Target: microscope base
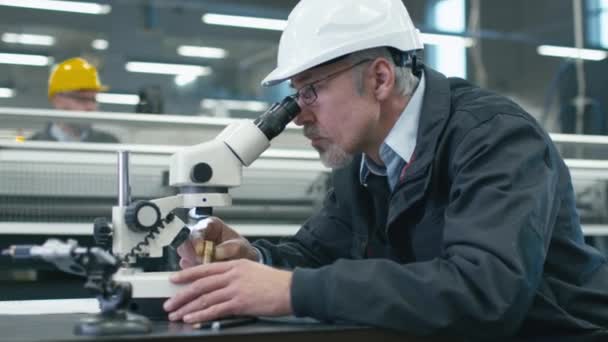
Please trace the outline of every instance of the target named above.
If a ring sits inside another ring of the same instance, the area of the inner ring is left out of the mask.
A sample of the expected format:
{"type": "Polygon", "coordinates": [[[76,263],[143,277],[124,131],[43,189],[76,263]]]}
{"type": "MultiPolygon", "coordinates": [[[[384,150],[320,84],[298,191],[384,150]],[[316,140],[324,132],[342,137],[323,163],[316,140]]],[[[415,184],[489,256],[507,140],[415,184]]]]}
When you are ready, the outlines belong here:
{"type": "Polygon", "coordinates": [[[119,311],[111,314],[98,314],[81,319],[74,329],[75,335],[98,336],[118,335],[133,334],[145,334],[151,332],[152,328],[149,320],[143,316],[123,311],[119,311]]]}
{"type": "Polygon", "coordinates": [[[132,269],[128,269],[122,268],[113,276],[113,280],[117,282],[123,282],[131,284],[132,291],[131,298],[168,298],[173,296],[187,285],[177,285],[170,282],[169,277],[175,272],[144,272],[132,269]]]}
{"type": "Polygon", "coordinates": [[[152,320],[157,321],[168,321],[168,314],[163,308],[163,304],[169,298],[131,298],[129,306],[129,311],[142,315],[152,320]]]}
{"type": "Polygon", "coordinates": [[[131,299],[129,303],[129,310],[147,317],[154,320],[167,320],[167,315],[162,306],[164,302],[186,286],[187,285],[176,285],[170,282],[169,277],[174,272],[143,272],[131,269],[120,269],[114,276],[113,281],[131,283],[132,292],[131,299]]]}

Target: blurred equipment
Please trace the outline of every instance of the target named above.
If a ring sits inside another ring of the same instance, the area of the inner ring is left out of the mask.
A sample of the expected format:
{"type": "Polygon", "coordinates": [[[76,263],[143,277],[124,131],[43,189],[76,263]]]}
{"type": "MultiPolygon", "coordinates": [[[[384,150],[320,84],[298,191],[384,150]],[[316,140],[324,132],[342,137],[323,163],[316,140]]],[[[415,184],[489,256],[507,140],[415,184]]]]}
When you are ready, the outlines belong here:
{"type": "MultiPolygon", "coordinates": [[[[150,258],[162,257],[167,247],[177,247],[190,236],[190,230],[177,213],[180,209],[193,210],[197,216],[211,215],[214,207],[232,205],[232,199],[227,189],[241,185],[242,166],[248,166],[260,156],[270,145],[270,141],[282,132],[287,124],[301,111],[297,103],[292,97],[287,97],[280,103],[276,103],[255,121],[244,120],[228,125],[214,140],[180,150],[171,157],[169,180],[170,185],[178,190],[178,195],[143,201],[131,202],[128,167],[128,153],[124,152],[119,153],[119,195],[118,206],[113,207],[111,224],[103,219],[96,220],[95,229],[95,239],[100,246],[112,249],[113,254],[122,261],[124,266],[115,276],[114,280],[131,283],[133,290],[133,296],[140,309],[160,307],[160,299],[171,297],[179,287],[169,282],[169,272],[147,272],[140,262],[150,258]]],[[[213,250],[213,246],[205,246],[203,250],[204,255],[213,250]]]]}
{"type": "Polygon", "coordinates": [[[60,63],[52,72],[48,81],[48,97],[52,98],[56,93],[67,92],[82,90],[107,91],[108,87],[101,84],[98,74],[97,68],[81,58],[71,58],[60,63]]]}
{"type": "Polygon", "coordinates": [[[75,240],[64,242],[54,239],[49,239],[42,245],[13,245],[2,251],[2,255],[7,255],[15,259],[40,259],[53,264],[64,272],[78,275],[86,278],[85,288],[97,296],[100,306],[101,312],[95,315],[82,318],[75,327],[74,333],[78,335],[91,335],[96,336],[126,334],[139,334],[151,332],[151,322],[145,317],[128,312],[127,307],[132,294],[130,284],[112,281],[112,275],[119,269],[120,261],[108,252],[98,247],[87,248],[78,246],[75,240]]]}
{"type": "Polygon", "coordinates": [[[164,106],[162,94],[160,86],[148,86],[139,90],[139,102],[136,106],[136,113],[143,113],[160,114],[164,113],[164,106]]]}
{"type": "MultiPolygon", "coordinates": [[[[608,125],[605,117],[608,100],[605,91],[607,83],[601,61],[587,62],[581,58],[576,58],[570,63],[564,64],[558,73],[560,84],[560,120],[563,133],[587,134],[604,135],[608,134],[608,125]]],[[[573,0],[573,30],[576,49],[582,50],[585,44],[584,31],[584,22],[585,16],[582,1],[573,0]]],[[[589,157],[578,153],[577,158],[589,157]]]]}

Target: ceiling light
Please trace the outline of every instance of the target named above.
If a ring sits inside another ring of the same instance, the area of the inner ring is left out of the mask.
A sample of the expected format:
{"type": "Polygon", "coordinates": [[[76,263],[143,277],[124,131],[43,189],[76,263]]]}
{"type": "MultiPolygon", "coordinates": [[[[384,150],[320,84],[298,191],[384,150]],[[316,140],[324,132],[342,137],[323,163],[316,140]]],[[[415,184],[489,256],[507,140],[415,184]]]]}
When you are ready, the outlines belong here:
{"type": "Polygon", "coordinates": [[[209,24],[226,26],[230,26],[250,28],[273,30],[283,31],[287,24],[286,20],[263,18],[255,17],[237,16],[208,13],[203,15],[201,19],[204,23],[209,24]]]}
{"type": "Polygon", "coordinates": [[[101,15],[110,13],[111,9],[111,5],[104,5],[96,3],[71,1],[49,0],[0,0],[0,6],[7,6],[54,11],[59,11],[80,13],[101,15]]]}
{"type": "Polygon", "coordinates": [[[256,101],[228,100],[210,99],[205,99],[201,101],[201,107],[205,109],[215,109],[219,107],[224,108],[230,110],[239,110],[259,112],[266,110],[269,106],[268,102],[256,101]]]}
{"type": "Polygon", "coordinates": [[[8,88],[0,88],[0,98],[10,98],[14,97],[15,93],[14,89],[8,88]]]}
{"type": "Polygon", "coordinates": [[[107,40],[101,39],[96,39],[92,41],[91,45],[94,49],[99,50],[105,50],[108,48],[109,44],[107,40]]]}
{"type": "Polygon", "coordinates": [[[181,74],[183,75],[178,75],[176,76],[174,81],[177,86],[184,86],[193,82],[199,76],[195,75],[181,74]]]}
{"type": "Polygon", "coordinates": [[[538,54],[545,56],[561,57],[565,58],[580,59],[596,61],[602,60],[608,57],[608,52],[603,50],[581,49],[570,47],[565,47],[546,45],[542,45],[537,48],[538,54]]]}
{"type": "Polygon", "coordinates": [[[130,105],[135,105],[139,103],[139,95],[130,94],[108,93],[98,93],[96,96],[97,101],[101,103],[115,104],[130,105]]]}
{"type": "Polygon", "coordinates": [[[48,56],[39,55],[21,54],[4,53],[0,53],[0,64],[14,64],[21,65],[42,66],[46,66],[50,64],[51,60],[48,56]]]}
{"type": "Polygon", "coordinates": [[[51,46],[55,44],[55,39],[53,36],[43,35],[28,34],[8,33],[4,33],[2,36],[2,41],[6,43],[11,43],[29,45],[36,45],[51,46]]]}
{"type": "Polygon", "coordinates": [[[127,62],[125,66],[126,70],[132,72],[148,73],[174,75],[186,75],[205,76],[211,74],[211,68],[197,65],[174,64],[162,63],[154,63],[133,61],[131,62],[127,62]]]}
{"type": "Polygon", "coordinates": [[[450,45],[454,44],[455,45],[467,47],[471,47],[474,42],[472,38],[453,35],[439,34],[421,33],[421,37],[424,44],[431,45],[450,45]]]}
{"type": "Polygon", "coordinates": [[[193,57],[212,58],[219,59],[227,57],[227,51],[224,49],[212,47],[182,45],[178,47],[177,52],[180,56],[193,57]]]}

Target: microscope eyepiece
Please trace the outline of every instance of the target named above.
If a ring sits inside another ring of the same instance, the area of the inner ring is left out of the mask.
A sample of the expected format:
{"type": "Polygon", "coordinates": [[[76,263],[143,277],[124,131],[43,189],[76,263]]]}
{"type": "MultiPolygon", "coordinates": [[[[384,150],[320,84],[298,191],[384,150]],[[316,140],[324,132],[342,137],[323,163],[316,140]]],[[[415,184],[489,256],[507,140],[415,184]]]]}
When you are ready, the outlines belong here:
{"type": "Polygon", "coordinates": [[[262,131],[269,141],[276,137],[278,135],[284,130],[288,123],[300,113],[301,109],[297,103],[293,96],[287,96],[282,102],[273,104],[268,110],[254,121],[254,124],[262,131]]]}

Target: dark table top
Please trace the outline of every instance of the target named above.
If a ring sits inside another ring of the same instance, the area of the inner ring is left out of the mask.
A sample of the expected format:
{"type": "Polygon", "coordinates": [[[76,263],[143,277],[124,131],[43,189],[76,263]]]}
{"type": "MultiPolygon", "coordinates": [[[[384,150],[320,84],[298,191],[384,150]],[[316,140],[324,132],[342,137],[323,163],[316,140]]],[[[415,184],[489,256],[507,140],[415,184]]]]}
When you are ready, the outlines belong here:
{"type": "Polygon", "coordinates": [[[152,332],[145,334],[109,336],[80,336],[74,334],[74,328],[78,321],[87,315],[81,314],[46,314],[44,315],[0,315],[0,341],[22,342],[39,341],[47,342],[56,341],[111,341],[170,341],[174,342],[191,341],[220,341],[224,342],[237,341],[258,342],[288,341],[292,342],[307,341],[322,342],[348,339],[349,342],[364,341],[432,341],[432,340],[406,336],[394,332],[352,325],[339,325],[315,323],[310,321],[272,320],[261,319],[255,323],[227,328],[216,331],[209,329],[196,329],[187,324],[162,321],[152,321],[152,332]]]}
{"type": "MultiPolygon", "coordinates": [[[[136,341],[175,342],[205,341],[230,342],[234,341],[265,342],[286,341],[291,342],[314,342],[335,341],[364,342],[377,341],[424,342],[465,341],[466,339],[450,337],[446,338],[431,338],[417,337],[401,333],[379,329],[353,325],[333,324],[326,324],[305,320],[279,319],[261,319],[254,323],[217,330],[205,329],[197,329],[188,324],[159,321],[152,321],[152,332],[145,334],[99,336],[83,336],[74,334],[74,328],[82,318],[90,317],[92,314],[44,314],[42,315],[0,315],[0,342],[59,342],[121,341],[128,342],[136,341]]],[[[549,341],[554,342],[608,341],[608,331],[600,331],[584,335],[517,338],[507,340],[515,342],[549,341]]]]}

